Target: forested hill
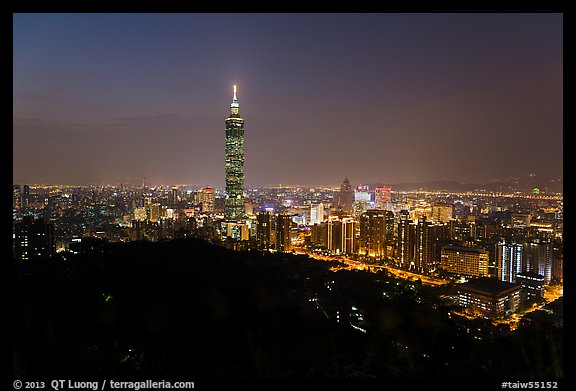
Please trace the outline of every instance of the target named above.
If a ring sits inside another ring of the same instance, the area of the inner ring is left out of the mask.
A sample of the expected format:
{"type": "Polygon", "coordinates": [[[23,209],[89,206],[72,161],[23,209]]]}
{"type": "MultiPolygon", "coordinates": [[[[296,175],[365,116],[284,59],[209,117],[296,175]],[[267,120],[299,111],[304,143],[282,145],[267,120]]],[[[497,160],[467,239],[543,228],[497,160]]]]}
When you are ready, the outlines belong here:
{"type": "Polygon", "coordinates": [[[409,378],[423,379],[451,376],[470,378],[512,376],[547,378],[562,377],[562,330],[545,322],[535,323],[513,333],[499,330],[486,321],[455,320],[440,306],[435,292],[414,282],[399,281],[385,275],[358,271],[329,271],[332,264],[300,255],[277,253],[235,252],[198,239],[184,239],[158,243],[142,242],[108,244],[95,253],[77,254],[61,253],[49,261],[14,263],[14,282],[12,299],[14,308],[13,373],[16,378],[83,376],[103,378],[132,376],[137,378],[220,379],[252,378],[269,379],[313,379],[357,378],[372,379],[409,378]]]}

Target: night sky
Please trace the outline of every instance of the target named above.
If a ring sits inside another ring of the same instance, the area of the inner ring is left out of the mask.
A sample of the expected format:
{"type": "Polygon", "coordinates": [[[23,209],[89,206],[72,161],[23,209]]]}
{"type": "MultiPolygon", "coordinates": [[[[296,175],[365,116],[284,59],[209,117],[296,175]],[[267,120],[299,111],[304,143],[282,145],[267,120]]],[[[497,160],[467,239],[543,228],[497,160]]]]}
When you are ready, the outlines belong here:
{"type": "Polygon", "coordinates": [[[80,14],[15,14],[13,18],[13,182],[21,184],[97,184],[140,183],[143,177],[152,184],[224,185],[224,121],[229,113],[233,84],[237,85],[241,116],[245,119],[245,186],[288,184],[313,185],[339,185],[346,176],[353,185],[377,182],[390,183],[450,180],[479,183],[534,174],[543,181],[562,179],[563,110],[563,14],[546,13],[508,14],[106,14],[80,14]]]}

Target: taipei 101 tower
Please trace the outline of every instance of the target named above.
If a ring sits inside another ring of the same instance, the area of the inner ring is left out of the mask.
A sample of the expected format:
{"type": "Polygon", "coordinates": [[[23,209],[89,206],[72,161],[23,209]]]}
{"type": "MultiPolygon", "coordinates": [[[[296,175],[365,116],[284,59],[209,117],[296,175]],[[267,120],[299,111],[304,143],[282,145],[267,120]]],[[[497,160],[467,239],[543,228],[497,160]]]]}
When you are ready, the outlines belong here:
{"type": "Polygon", "coordinates": [[[225,220],[240,220],[244,218],[244,198],[243,194],[244,190],[244,119],[239,116],[239,106],[236,94],[236,86],[234,85],[233,99],[230,108],[230,114],[225,123],[226,142],[225,143],[225,153],[226,193],[224,213],[225,220]]]}

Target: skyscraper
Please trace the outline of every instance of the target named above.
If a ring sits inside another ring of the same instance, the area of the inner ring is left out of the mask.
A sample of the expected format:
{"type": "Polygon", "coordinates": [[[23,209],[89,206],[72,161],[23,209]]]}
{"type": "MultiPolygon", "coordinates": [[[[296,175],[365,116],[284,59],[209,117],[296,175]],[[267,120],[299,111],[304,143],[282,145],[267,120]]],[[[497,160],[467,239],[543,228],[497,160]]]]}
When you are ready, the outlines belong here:
{"type": "Polygon", "coordinates": [[[175,205],[178,201],[178,187],[175,186],[171,188],[170,199],[170,201],[171,205],[175,205]]]}
{"type": "Polygon", "coordinates": [[[30,203],[30,196],[29,187],[28,185],[24,185],[22,190],[21,197],[22,197],[21,202],[21,206],[23,209],[27,209],[29,207],[30,203]]]}
{"type": "Polygon", "coordinates": [[[322,202],[321,201],[318,205],[312,206],[311,205],[310,218],[310,225],[312,225],[323,222],[324,220],[324,206],[322,202]]]}
{"type": "Polygon", "coordinates": [[[338,198],[338,208],[344,211],[350,212],[353,211],[353,203],[354,193],[348,179],[346,177],[341,186],[338,198]]]}
{"type": "Polygon", "coordinates": [[[522,273],[527,271],[544,276],[544,283],[549,284],[552,277],[553,253],[553,245],[550,240],[534,238],[528,242],[523,243],[523,253],[525,257],[523,261],[522,273]]]}
{"type": "Polygon", "coordinates": [[[398,254],[397,256],[401,266],[407,268],[413,256],[413,248],[409,247],[412,241],[411,236],[412,236],[411,223],[408,210],[401,210],[398,225],[398,254]]]}
{"type": "Polygon", "coordinates": [[[239,116],[239,106],[236,94],[236,86],[234,86],[234,93],[229,117],[225,121],[226,126],[225,130],[226,134],[225,151],[226,193],[224,215],[226,220],[238,220],[244,218],[244,198],[243,194],[244,188],[244,119],[239,116]]]}
{"type": "Polygon", "coordinates": [[[269,250],[272,246],[275,241],[275,232],[273,228],[274,221],[274,217],[271,213],[267,212],[262,212],[257,215],[257,229],[256,234],[257,246],[258,250],[269,250]]]}
{"type": "Polygon", "coordinates": [[[355,251],[356,244],[355,237],[356,223],[352,217],[345,217],[341,218],[336,216],[331,216],[326,224],[327,228],[327,249],[333,254],[347,254],[352,255],[355,251]]]}
{"type": "Polygon", "coordinates": [[[210,213],[214,212],[215,196],[214,189],[210,187],[204,187],[198,194],[202,212],[210,213]]]}
{"type": "Polygon", "coordinates": [[[381,260],[386,258],[387,254],[386,229],[386,216],[384,211],[376,209],[370,209],[361,215],[360,222],[360,242],[358,250],[359,254],[364,256],[381,260]]]}
{"type": "Polygon", "coordinates": [[[375,188],[375,208],[384,210],[387,209],[388,203],[391,202],[391,187],[389,186],[381,186],[375,188]]]}
{"type": "Polygon", "coordinates": [[[276,250],[283,252],[290,252],[292,249],[291,238],[292,216],[284,214],[278,214],[276,217],[276,250]]]}
{"type": "Polygon", "coordinates": [[[514,283],[516,279],[516,275],[522,272],[522,267],[523,249],[522,244],[516,243],[509,243],[502,241],[496,245],[496,276],[498,280],[514,283]]]}

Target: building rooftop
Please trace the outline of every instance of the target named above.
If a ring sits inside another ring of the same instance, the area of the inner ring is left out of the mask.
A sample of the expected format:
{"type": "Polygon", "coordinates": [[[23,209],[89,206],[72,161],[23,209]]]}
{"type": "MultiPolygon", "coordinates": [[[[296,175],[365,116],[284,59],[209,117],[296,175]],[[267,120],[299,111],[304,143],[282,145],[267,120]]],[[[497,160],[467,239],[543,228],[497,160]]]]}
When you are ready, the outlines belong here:
{"type": "Polygon", "coordinates": [[[520,285],[502,281],[493,278],[481,277],[456,286],[459,291],[463,291],[477,293],[489,296],[493,296],[497,297],[506,295],[520,289],[520,285]]]}
{"type": "Polygon", "coordinates": [[[520,277],[532,279],[541,280],[543,281],[545,277],[543,275],[533,272],[522,272],[524,273],[519,273],[515,276],[520,277]]]}
{"type": "Polygon", "coordinates": [[[459,251],[463,252],[472,253],[486,253],[486,250],[478,248],[467,247],[451,245],[447,245],[442,247],[443,250],[459,251]]]}

